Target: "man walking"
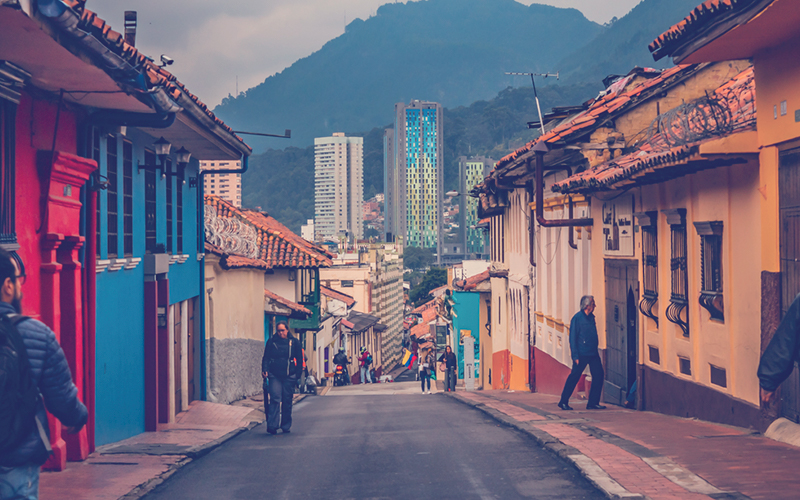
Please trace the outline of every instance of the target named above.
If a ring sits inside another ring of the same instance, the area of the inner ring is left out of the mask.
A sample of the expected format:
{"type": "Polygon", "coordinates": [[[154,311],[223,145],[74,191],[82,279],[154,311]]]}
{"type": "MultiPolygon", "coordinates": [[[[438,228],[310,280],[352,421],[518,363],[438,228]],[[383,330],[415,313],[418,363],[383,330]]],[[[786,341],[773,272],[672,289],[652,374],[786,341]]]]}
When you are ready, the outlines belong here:
{"type": "Polygon", "coordinates": [[[795,298],[781,322],[766,349],[761,357],[757,373],[760,383],[760,399],[765,408],[769,407],[773,394],[781,384],[792,372],[798,357],[798,349],[800,345],[800,293],[795,298]]]}
{"type": "MultiPolygon", "coordinates": [[[[0,319],[4,322],[1,343],[7,349],[16,344],[25,349],[18,353],[17,373],[9,373],[12,365],[4,363],[0,370],[0,389],[8,391],[6,383],[17,377],[21,380],[32,380],[42,397],[34,394],[34,412],[20,421],[19,434],[15,436],[9,426],[5,425],[0,430],[4,445],[0,450],[0,498],[34,500],[38,499],[39,470],[51,453],[45,407],[66,426],[66,432],[73,433],[79,431],[86,423],[88,416],[87,408],[79,401],[67,361],[53,331],[40,321],[21,316],[22,287],[25,281],[23,266],[4,250],[0,249],[0,319]],[[27,375],[19,370],[28,370],[27,375]]],[[[12,412],[20,411],[19,405],[14,403],[9,407],[9,398],[4,398],[0,405],[4,419],[12,412]]]]}
{"type": "Polygon", "coordinates": [[[587,364],[589,364],[592,380],[587,409],[598,410],[607,408],[599,403],[604,380],[604,373],[598,350],[599,343],[595,318],[593,314],[596,305],[593,296],[588,295],[582,297],[580,303],[581,310],[574,315],[570,323],[570,334],[569,338],[572,362],[572,370],[566,381],[558,406],[563,410],[572,410],[568,403],[571,396],[587,364]]]}
{"type": "Polygon", "coordinates": [[[262,364],[262,377],[269,377],[269,405],[267,419],[267,432],[274,435],[279,428],[286,434],[290,433],[292,421],[292,405],[295,386],[303,368],[302,348],[299,341],[290,335],[288,326],[286,322],[280,321],[276,327],[277,333],[270,338],[266,344],[262,364]]]}

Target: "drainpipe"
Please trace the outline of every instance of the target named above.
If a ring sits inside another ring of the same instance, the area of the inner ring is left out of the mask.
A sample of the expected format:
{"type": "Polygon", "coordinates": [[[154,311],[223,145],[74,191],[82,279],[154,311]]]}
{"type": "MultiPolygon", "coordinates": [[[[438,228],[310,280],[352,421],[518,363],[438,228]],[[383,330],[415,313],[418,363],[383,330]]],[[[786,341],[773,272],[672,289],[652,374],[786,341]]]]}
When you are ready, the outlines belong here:
{"type": "MultiPolygon", "coordinates": [[[[206,311],[205,268],[204,259],[199,267],[200,281],[199,279],[200,292],[199,296],[200,322],[201,326],[199,338],[200,336],[200,400],[207,400],[207,367],[206,344],[206,311]]],[[[199,171],[197,179],[197,254],[204,254],[204,243],[205,239],[204,228],[204,213],[205,207],[203,195],[203,178],[207,173],[220,174],[243,174],[247,172],[249,165],[248,161],[249,156],[243,154],[241,158],[242,163],[242,167],[238,169],[232,169],[199,171]]]]}
{"type": "Polygon", "coordinates": [[[544,183],[543,179],[544,163],[543,158],[548,149],[546,145],[540,140],[533,149],[536,155],[535,174],[536,221],[543,227],[560,227],[593,226],[593,218],[585,218],[575,219],[571,217],[567,219],[551,220],[545,219],[543,211],[543,199],[544,183]]]}

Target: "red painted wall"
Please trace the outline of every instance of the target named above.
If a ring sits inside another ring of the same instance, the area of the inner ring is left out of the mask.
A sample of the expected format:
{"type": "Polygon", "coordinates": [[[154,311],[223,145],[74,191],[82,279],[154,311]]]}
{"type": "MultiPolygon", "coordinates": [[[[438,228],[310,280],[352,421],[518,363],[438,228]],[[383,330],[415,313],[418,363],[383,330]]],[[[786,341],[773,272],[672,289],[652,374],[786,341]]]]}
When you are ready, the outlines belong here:
{"type": "MultiPolygon", "coordinates": [[[[560,395],[564,387],[565,382],[570,373],[570,369],[545,352],[535,348],[535,352],[536,392],[556,395],[560,395]]],[[[585,379],[585,375],[582,375],[572,396],[576,397],[577,393],[583,392],[588,389],[585,379]]]]}

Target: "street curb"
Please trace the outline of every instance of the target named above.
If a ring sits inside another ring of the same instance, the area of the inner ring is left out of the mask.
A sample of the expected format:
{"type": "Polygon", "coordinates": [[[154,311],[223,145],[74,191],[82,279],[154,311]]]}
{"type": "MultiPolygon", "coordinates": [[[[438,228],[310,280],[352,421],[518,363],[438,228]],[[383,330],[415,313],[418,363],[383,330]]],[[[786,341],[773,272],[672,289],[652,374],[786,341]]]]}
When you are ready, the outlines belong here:
{"type": "Polygon", "coordinates": [[[179,470],[193,461],[207,454],[227,441],[246,431],[250,430],[261,423],[253,421],[246,426],[240,427],[229,432],[213,441],[191,448],[187,451],[184,458],[173,464],[164,472],[155,477],[150,479],[135,487],[127,494],[119,498],[119,500],[138,500],[151,492],[179,470]]]}
{"type": "Polygon", "coordinates": [[[612,500],[646,500],[645,496],[630,492],[612,478],[589,457],[579,452],[574,448],[567,445],[543,430],[526,425],[481,403],[464,399],[457,393],[449,393],[443,392],[444,395],[482,412],[488,415],[500,423],[529,435],[545,449],[558,456],[575,467],[587,480],[607,497],[612,500]]]}

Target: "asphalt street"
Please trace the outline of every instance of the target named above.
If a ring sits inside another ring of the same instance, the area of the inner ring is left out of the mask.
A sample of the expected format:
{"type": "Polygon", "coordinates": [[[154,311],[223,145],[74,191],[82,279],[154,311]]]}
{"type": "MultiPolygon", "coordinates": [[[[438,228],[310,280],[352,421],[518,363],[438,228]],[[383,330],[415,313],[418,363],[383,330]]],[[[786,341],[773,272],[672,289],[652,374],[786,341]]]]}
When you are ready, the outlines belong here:
{"type": "Polygon", "coordinates": [[[268,435],[262,425],[240,435],[184,467],[148,495],[146,499],[271,499],[460,498],[502,499],[519,498],[556,499],[604,499],[573,467],[541,448],[524,434],[500,425],[480,412],[441,394],[422,395],[416,382],[337,387],[325,396],[308,397],[295,406],[292,434],[268,435]]]}

